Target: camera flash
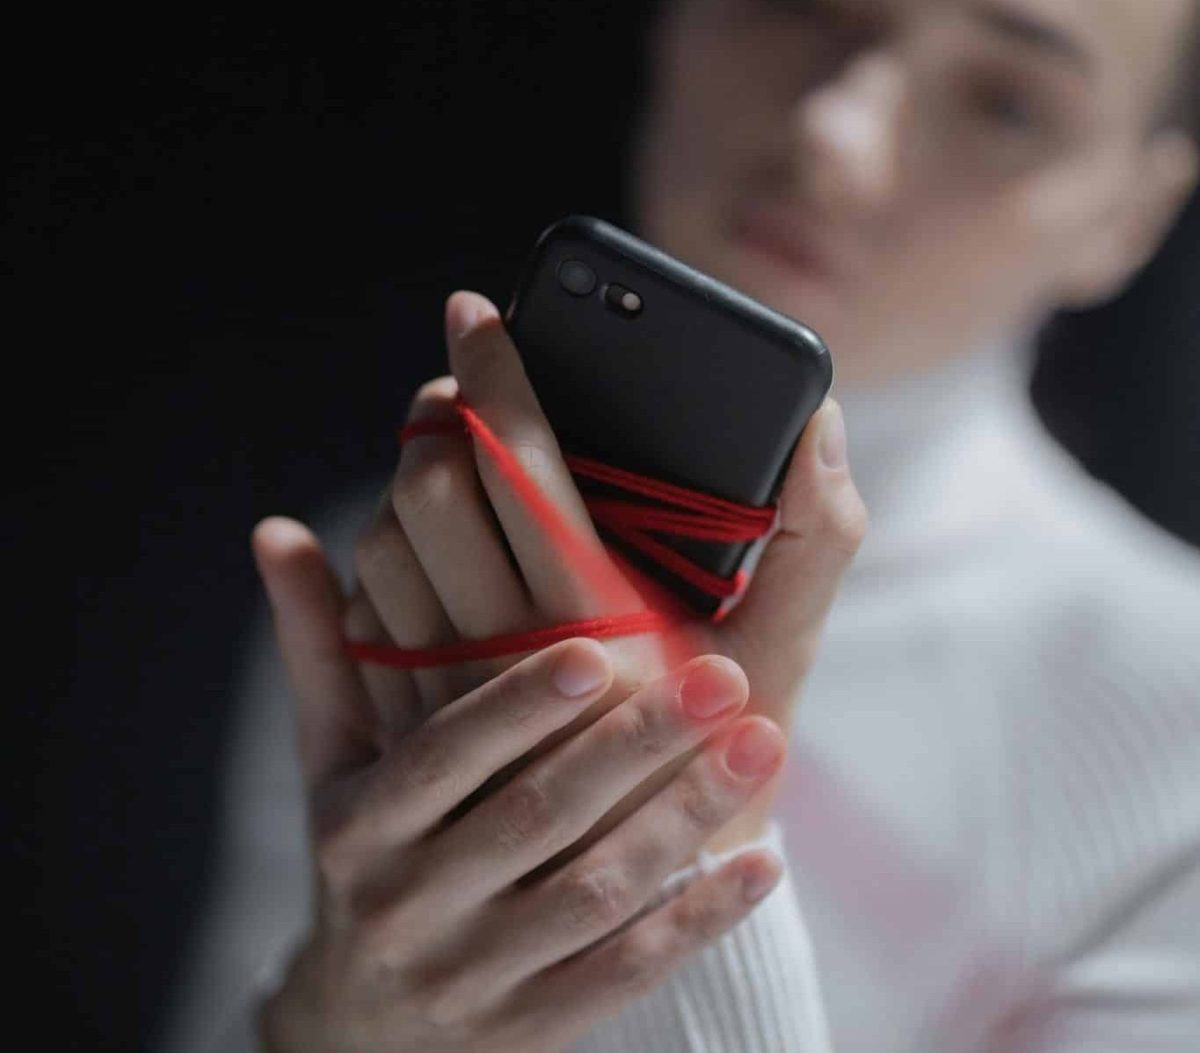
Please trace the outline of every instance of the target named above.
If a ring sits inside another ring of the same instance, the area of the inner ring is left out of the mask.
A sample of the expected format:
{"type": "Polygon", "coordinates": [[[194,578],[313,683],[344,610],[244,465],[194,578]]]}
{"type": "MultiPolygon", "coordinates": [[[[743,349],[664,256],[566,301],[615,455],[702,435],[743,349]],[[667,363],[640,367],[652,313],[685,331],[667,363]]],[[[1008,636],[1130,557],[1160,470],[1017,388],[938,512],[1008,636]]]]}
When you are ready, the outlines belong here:
{"type": "Polygon", "coordinates": [[[643,301],[639,294],[625,286],[615,283],[609,283],[604,290],[604,299],[610,308],[628,318],[632,318],[640,313],[643,307],[643,301]]]}

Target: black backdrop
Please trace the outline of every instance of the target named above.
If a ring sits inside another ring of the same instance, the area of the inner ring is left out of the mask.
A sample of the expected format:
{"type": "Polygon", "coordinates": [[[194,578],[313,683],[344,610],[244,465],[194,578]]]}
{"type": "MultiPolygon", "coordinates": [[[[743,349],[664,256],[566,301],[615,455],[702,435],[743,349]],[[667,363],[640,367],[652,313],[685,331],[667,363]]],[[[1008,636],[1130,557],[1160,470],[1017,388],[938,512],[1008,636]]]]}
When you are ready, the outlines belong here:
{"type": "MultiPolygon", "coordinates": [[[[579,210],[626,222],[620,171],[639,78],[638,42],[647,4],[409,2],[366,24],[313,16],[138,16],[102,12],[14,24],[5,44],[13,164],[5,184],[5,540],[13,622],[9,786],[14,867],[24,891],[9,907],[28,941],[16,963],[35,994],[43,1046],[140,1049],[158,1026],[209,872],[216,770],[245,631],[259,598],[247,541],[253,522],[272,511],[309,517],[355,481],[388,472],[396,455],[392,431],[418,382],[445,370],[441,302],[457,286],[481,289],[503,307],[532,238],[558,215],[579,210]]],[[[1047,420],[1093,471],[1120,486],[1149,516],[1200,542],[1200,428],[1197,424],[1200,214],[1189,223],[1139,285],[1111,309],[1068,320],[1046,351],[1034,391],[1047,420]]]]}

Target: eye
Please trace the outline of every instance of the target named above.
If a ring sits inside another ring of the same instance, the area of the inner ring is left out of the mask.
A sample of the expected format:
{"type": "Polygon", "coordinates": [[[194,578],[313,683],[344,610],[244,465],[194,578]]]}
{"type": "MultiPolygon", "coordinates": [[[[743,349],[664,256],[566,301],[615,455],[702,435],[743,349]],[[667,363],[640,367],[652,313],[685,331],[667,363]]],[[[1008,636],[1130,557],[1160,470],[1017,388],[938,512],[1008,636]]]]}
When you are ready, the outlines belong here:
{"type": "Polygon", "coordinates": [[[751,4],[766,12],[775,13],[785,17],[790,16],[803,19],[807,22],[833,26],[854,24],[855,17],[843,9],[833,0],[750,0],[751,4]]]}
{"type": "Polygon", "coordinates": [[[800,13],[809,13],[818,6],[818,0],[757,0],[758,6],[785,12],[800,13]]]}
{"type": "Polygon", "coordinates": [[[970,103],[974,110],[987,121],[1006,131],[1020,133],[1036,132],[1041,129],[1043,122],[1040,108],[1027,91],[1011,86],[992,84],[977,84],[970,91],[970,103]]]}

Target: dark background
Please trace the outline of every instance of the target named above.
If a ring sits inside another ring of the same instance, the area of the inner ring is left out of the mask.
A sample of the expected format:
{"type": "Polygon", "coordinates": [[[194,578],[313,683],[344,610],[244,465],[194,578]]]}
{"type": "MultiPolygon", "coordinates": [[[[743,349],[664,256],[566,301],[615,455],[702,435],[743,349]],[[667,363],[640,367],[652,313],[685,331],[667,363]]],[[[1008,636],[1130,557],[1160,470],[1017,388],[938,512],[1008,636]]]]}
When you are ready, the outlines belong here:
{"type": "MultiPolygon", "coordinates": [[[[217,764],[245,632],[259,597],[247,541],[256,519],[276,511],[308,518],[358,480],[387,473],[395,459],[394,430],[417,383],[445,371],[441,306],[453,288],[477,288],[503,307],[535,234],[567,211],[597,214],[627,225],[620,173],[640,75],[638,45],[647,4],[430,2],[393,5],[389,19],[351,24],[321,16],[124,16],[106,12],[15,25],[4,46],[13,164],[4,189],[6,476],[3,540],[10,561],[13,687],[9,789],[14,867],[23,893],[9,905],[28,944],[16,963],[37,999],[40,1047],[136,1050],[159,1026],[208,875],[217,764]]],[[[1033,391],[1049,424],[1088,466],[1165,526],[1200,544],[1200,294],[1200,210],[1193,206],[1186,227],[1136,288],[1109,309],[1065,320],[1045,351],[1033,391]]]]}

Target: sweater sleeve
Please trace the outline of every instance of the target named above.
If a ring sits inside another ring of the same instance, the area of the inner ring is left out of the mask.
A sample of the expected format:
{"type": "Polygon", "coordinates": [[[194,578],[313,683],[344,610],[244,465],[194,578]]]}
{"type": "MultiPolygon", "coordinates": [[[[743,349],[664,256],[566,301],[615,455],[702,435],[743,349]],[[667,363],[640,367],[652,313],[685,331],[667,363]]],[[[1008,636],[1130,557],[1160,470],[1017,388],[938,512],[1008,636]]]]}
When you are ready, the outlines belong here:
{"type": "Polygon", "coordinates": [[[772,817],[763,838],[716,855],[703,851],[695,865],[675,872],[667,878],[653,906],[679,892],[702,873],[708,873],[733,856],[752,848],[769,847],[784,864],[781,878],[769,894],[739,923],[690,959],[662,985],[601,1024],[571,1048],[569,1053],[625,1053],[629,1050],[653,1050],[657,1053],[827,1053],[832,1049],[809,935],[802,917],[780,823],[772,817]]]}
{"type": "MultiPolygon", "coordinates": [[[[703,852],[698,864],[671,873],[643,914],[678,894],[700,874],[710,872],[732,856],[750,848],[769,847],[785,861],[782,877],[770,894],[741,923],[688,962],[663,985],[602,1024],[570,1048],[569,1053],[626,1053],[630,1049],[652,1049],[659,1053],[828,1053],[831,1047],[810,944],[798,907],[778,821],[771,819],[764,838],[716,856],[703,852]]],[[[201,1044],[171,1047],[215,1053],[255,1053],[259,1050],[256,1014],[258,1003],[281,981],[285,955],[278,952],[257,971],[244,996],[235,999],[232,1008],[219,1014],[216,1030],[206,1036],[180,1036],[183,1043],[203,1037],[201,1044]]]]}

